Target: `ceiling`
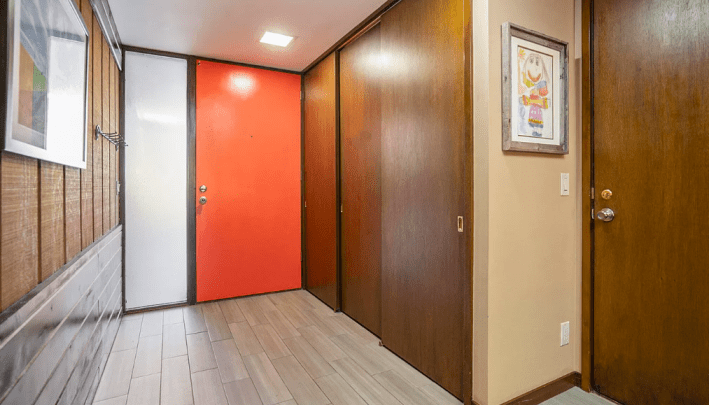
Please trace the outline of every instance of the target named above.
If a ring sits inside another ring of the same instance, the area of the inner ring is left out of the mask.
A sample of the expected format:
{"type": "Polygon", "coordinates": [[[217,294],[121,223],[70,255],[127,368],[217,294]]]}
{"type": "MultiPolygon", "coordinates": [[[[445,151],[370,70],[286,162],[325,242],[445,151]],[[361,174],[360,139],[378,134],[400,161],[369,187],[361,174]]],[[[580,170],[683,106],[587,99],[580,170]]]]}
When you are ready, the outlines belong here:
{"type": "Polygon", "coordinates": [[[385,0],[156,0],[108,0],[123,44],[145,48],[296,71],[301,71],[387,1],[385,0]],[[266,30],[296,37],[294,41],[286,48],[263,44],[258,41],[266,30]]]}

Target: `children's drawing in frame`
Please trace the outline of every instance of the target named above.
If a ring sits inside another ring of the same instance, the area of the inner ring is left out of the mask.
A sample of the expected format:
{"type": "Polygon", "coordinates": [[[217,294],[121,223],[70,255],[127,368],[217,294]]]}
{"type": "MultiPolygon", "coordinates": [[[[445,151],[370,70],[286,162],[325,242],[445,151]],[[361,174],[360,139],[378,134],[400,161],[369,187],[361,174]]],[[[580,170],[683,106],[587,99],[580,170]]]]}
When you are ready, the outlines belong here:
{"type": "Polygon", "coordinates": [[[567,43],[515,25],[508,22],[502,26],[502,109],[503,151],[511,151],[568,154],[568,47],[567,43]]]}

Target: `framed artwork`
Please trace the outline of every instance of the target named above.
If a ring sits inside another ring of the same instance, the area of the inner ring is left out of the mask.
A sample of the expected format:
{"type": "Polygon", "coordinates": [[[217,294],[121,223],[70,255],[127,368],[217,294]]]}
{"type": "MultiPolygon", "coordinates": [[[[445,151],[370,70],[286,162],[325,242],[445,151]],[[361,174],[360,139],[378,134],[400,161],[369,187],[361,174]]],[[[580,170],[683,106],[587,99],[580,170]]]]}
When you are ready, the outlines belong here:
{"type": "Polygon", "coordinates": [[[502,25],[502,109],[503,151],[512,151],[560,154],[568,154],[568,43],[518,26],[508,22],[502,25]]]}
{"type": "Polygon", "coordinates": [[[82,169],[86,167],[87,122],[88,58],[89,34],[82,17],[73,0],[9,0],[7,7],[6,84],[7,91],[5,129],[2,144],[4,150],[15,153],[82,169]]]}

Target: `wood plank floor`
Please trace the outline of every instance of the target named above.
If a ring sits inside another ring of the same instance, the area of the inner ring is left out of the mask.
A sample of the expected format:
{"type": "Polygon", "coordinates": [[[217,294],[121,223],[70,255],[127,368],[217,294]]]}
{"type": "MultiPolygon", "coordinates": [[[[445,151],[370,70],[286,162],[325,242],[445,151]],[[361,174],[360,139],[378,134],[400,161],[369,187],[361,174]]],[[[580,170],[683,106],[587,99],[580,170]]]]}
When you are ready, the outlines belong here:
{"type": "Polygon", "coordinates": [[[344,314],[334,312],[308,292],[299,290],[202,304],[183,308],[125,316],[115,341],[106,371],[102,377],[94,404],[107,405],[139,404],[144,405],[347,405],[351,404],[362,405],[457,405],[462,404],[439,386],[379,344],[378,339],[344,314]]]}

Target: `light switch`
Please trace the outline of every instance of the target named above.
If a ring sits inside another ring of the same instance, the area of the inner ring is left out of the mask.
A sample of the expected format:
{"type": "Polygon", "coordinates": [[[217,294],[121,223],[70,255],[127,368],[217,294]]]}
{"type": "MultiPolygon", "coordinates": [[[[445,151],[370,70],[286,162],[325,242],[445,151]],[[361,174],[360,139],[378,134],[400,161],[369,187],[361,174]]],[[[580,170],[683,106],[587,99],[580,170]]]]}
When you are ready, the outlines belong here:
{"type": "Polygon", "coordinates": [[[568,196],[570,195],[569,188],[569,173],[561,173],[561,183],[560,188],[561,196],[568,196]]]}

